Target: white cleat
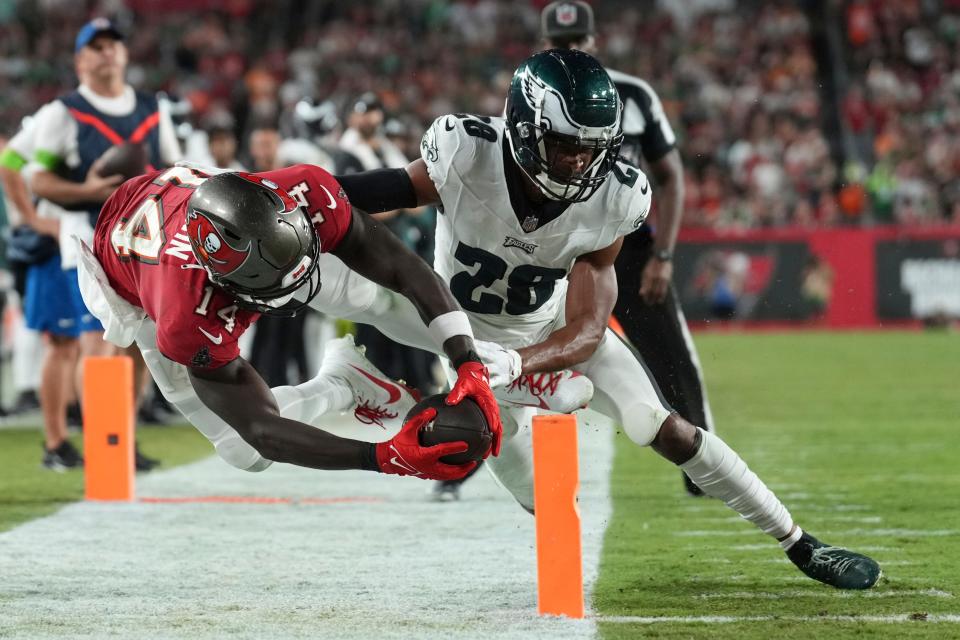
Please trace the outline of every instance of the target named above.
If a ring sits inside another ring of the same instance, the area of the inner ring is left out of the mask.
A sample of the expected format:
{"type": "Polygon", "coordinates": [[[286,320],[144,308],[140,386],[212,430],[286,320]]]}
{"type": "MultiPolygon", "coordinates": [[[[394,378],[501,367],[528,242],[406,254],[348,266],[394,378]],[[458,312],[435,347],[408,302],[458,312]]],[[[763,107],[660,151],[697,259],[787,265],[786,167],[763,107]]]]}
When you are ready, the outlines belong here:
{"type": "Polygon", "coordinates": [[[324,358],[319,375],[327,375],[344,381],[354,393],[354,416],[361,423],[386,428],[384,420],[402,419],[417,402],[417,398],[411,390],[385,375],[366,359],[363,347],[356,346],[352,334],[342,338],[328,341],[325,346],[324,358]]]}
{"type": "Polygon", "coordinates": [[[559,413],[569,413],[585,407],[593,397],[594,387],[589,378],[575,371],[565,370],[558,372],[522,375],[507,386],[494,389],[494,395],[498,400],[507,405],[533,407],[559,413]]]}

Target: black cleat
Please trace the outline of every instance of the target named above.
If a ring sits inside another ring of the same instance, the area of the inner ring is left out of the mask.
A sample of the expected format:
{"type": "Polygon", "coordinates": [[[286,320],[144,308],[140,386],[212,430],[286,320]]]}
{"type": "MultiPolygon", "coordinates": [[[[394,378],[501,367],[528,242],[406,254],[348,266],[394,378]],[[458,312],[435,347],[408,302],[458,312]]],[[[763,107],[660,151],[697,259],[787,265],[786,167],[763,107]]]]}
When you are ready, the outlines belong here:
{"type": "Polygon", "coordinates": [[[14,415],[38,410],[40,409],[38,394],[33,390],[28,390],[20,393],[14,403],[9,412],[14,415]]]}
{"type": "Polygon", "coordinates": [[[702,497],[706,495],[702,489],[694,483],[690,477],[684,472],[682,472],[682,478],[685,490],[692,497],[702,497]]]}
{"type": "Polygon", "coordinates": [[[139,472],[147,472],[160,465],[160,461],[156,459],[145,456],[139,449],[139,446],[135,444],[135,469],[139,472]]]}
{"type": "Polygon", "coordinates": [[[82,468],[84,464],[84,459],[69,440],[64,440],[56,449],[48,450],[44,444],[44,454],[42,462],[42,466],[53,471],[62,472],[71,469],[82,468]]]}
{"type": "Polygon", "coordinates": [[[807,576],[822,583],[841,589],[867,589],[875,585],[883,574],[878,562],[866,556],[838,547],[834,547],[823,543],[804,531],[801,537],[786,553],[789,559],[807,576]]]}
{"type": "Polygon", "coordinates": [[[463,483],[458,479],[453,481],[435,481],[431,489],[431,500],[437,502],[453,502],[460,499],[460,488],[463,483]]]}
{"type": "Polygon", "coordinates": [[[169,419],[168,414],[160,412],[154,404],[144,404],[138,409],[137,416],[137,421],[139,424],[164,425],[168,423],[169,419]]]}
{"type": "Polygon", "coordinates": [[[66,418],[67,426],[76,428],[82,430],[83,424],[83,419],[82,410],[79,404],[75,402],[68,405],[66,409],[66,418]]]}

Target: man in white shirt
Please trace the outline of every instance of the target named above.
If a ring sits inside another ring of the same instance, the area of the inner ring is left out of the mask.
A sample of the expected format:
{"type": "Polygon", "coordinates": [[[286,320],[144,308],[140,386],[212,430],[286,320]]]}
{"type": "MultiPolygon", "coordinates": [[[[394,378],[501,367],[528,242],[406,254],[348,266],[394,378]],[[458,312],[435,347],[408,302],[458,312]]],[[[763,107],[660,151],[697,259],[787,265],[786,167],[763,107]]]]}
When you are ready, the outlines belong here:
{"type": "MultiPolygon", "coordinates": [[[[37,195],[64,206],[70,212],[63,215],[60,227],[61,264],[70,287],[67,294],[73,301],[77,313],[81,357],[111,354],[112,346],[102,340],[103,328],[85,307],[77,283],[77,247],[73,235],[91,244],[94,225],[101,206],[122,181],[122,176],[100,176],[96,161],[113,146],[130,143],[143,145],[147,160],[146,171],[168,165],[180,159],[180,150],[170,115],[162,110],[156,96],[136,91],[125,80],[128,55],[121,32],[106,18],[97,18],[87,23],[78,33],[75,43],[75,66],[79,82],[79,88],[60,97],[38,113],[34,160],[40,167],[33,176],[31,186],[37,195]]],[[[135,361],[136,391],[141,389],[146,371],[138,352],[127,352],[135,361]]],[[[148,460],[138,455],[138,468],[145,470],[151,466],[148,460]]],[[[82,368],[77,369],[78,382],[82,368]]]]}

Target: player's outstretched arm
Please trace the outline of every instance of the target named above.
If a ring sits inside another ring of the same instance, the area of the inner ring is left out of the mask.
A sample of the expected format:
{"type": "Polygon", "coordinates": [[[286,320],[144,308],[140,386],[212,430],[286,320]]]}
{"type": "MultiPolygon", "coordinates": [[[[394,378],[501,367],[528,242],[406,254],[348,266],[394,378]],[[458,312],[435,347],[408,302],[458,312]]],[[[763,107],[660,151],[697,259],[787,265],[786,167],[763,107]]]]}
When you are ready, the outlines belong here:
{"type": "Polygon", "coordinates": [[[451,465],[440,462],[441,457],[466,450],[466,443],[449,443],[428,447],[419,446],[418,430],[436,414],[424,412],[410,418],[392,440],[380,443],[370,443],[339,437],[312,426],[282,417],[270,390],[252,366],[240,357],[217,369],[188,368],[192,386],[203,403],[233,428],[266,459],[313,468],[330,470],[361,469],[399,475],[412,475],[426,479],[443,480],[457,479],[469,473],[476,464],[451,465]]]}
{"type": "Polygon", "coordinates": [[[401,169],[381,169],[336,176],[337,180],[344,189],[353,206],[372,214],[401,209],[410,209],[420,206],[440,203],[440,198],[435,185],[429,175],[424,159],[418,159],[401,169]]]}
{"type": "Polygon", "coordinates": [[[189,368],[190,381],[203,403],[237,431],[241,437],[267,459],[320,469],[374,469],[370,444],[335,436],[312,426],[281,417],[275,400],[266,383],[249,363],[241,358],[237,358],[222,367],[214,369],[189,368]]]}
{"type": "Polygon", "coordinates": [[[623,240],[619,238],[615,243],[603,249],[579,257],[570,272],[565,311],[566,325],[548,336],[545,341],[518,350],[522,361],[523,373],[533,373],[557,371],[570,368],[588,359],[598,347],[606,329],[609,317],[615,305],[617,297],[617,284],[614,264],[623,240]]]}
{"type": "MultiPolygon", "coordinates": [[[[351,227],[342,241],[332,252],[352,270],[380,285],[402,295],[410,300],[426,324],[430,325],[435,319],[450,313],[462,313],[458,304],[442,279],[427,263],[408,248],[384,225],[354,206],[351,227]]],[[[464,359],[474,348],[471,329],[464,315],[462,330],[443,340],[439,340],[447,356],[455,363],[464,359]]]]}
{"type": "Polygon", "coordinates": [[[415,307],[432,335],[456,368],[459,379],[448,397],[448,403],[457,404],[467,397],[473,399],[481,408],[494,435],[492,453],[498,455],[502,427],[497,404],[489,385],[489,375],[475,349],[472,330],[468,319],[439,275],[380,222],[354,207],[351,227],[342,241],[332,252],[351,269],[376,283],[408,298],[415,307]]]}

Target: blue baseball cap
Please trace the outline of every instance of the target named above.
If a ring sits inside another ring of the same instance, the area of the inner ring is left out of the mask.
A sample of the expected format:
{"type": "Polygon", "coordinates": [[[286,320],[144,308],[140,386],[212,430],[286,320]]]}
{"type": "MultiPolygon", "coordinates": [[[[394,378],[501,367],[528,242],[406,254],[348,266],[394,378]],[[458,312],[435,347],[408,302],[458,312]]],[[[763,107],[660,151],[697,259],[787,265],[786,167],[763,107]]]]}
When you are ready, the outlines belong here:
{"type": "Polygon", "coordinates": [[[117,40],[123,40],[124,36],[112,21],[104,17],[99,17],[91,20],[82,27],[76,36],[75,47],[75,52],[79,51],[84,47],[88,45],[97,37],[101,35],[109,35],[117,40]]]}

